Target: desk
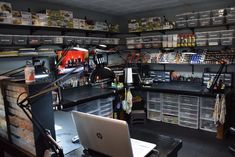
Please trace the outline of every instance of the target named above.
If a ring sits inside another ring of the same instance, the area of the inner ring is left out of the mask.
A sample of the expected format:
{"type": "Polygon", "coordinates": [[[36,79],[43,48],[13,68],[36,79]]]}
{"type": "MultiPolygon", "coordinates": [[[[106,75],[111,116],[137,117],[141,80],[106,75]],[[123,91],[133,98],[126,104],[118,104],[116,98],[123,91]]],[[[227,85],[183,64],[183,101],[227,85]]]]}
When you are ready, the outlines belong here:
{"type": "MultiPolygon", "coordinates": [[[[130,131],[131,137],[136,139],[143,140],[154,143],[156,143],[158,149],[160,153],[160,157],[177,157],[177,153],[182,147],[182,140],[162,135],[153,134],[147,131],[145,131],[135,130],[130,128],[130,131]],[[141,139],[144,134],[145,139],[141,139]]],[[[59,124],[63,129],[64,127],[64,131],[60,130],[66,134],[66,130],[69,128],[67,136],[70,132],[70,135],[72,136],[64,138],[60,138],[61,142],[60,143],[66,144],[62,147],[66,148],[69,144],[71,149],[71,145],[75,145],[76,144],[72,144],[71,140],[74,134],[75,126],[71,123],[68,121],[72,120],[70,112],[66,112],[58,111],[56,112],[55,113],[55,122],[56,124],[61,123],[59,124]],[[60,122],[64,121],[63,122],[63,123],[60,122]]],[[[74,150],[68,153],[65,152],[65,157],[82,157],[83,153],[83,148],[77,144],[77,149],[73,149],[74,150]]],[[[57,136],[59,132],[56,131],[57,136]]],[[[152,157],[151,154],[150,157],[152,157]]]]}

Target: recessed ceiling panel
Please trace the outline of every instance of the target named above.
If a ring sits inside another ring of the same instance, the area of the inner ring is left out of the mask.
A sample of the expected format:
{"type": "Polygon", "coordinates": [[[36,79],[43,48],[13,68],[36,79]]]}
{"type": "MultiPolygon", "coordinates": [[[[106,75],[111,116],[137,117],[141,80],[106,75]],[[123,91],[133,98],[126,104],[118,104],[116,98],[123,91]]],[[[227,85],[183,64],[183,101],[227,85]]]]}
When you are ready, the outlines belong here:
{"type": "MultiPolygon", "coordinates": [[[[206,1],[204,0],[39,0],[42,1],[46,1],[63,5],[66,5],[72,7],[76,7],[94,11],[101,12],[108,14],[117,15],[122,15],[129,14],[137,12],[142,12],[150,10],[158,9],[162,9],[174,7],[178,7],[176,6],[183,7],[188,5],[192,5],[198,3],[204,2],[206,1]]],[[[220,0],[207,0],[206,2],[212,1],[214,2],[220,0]]]]}

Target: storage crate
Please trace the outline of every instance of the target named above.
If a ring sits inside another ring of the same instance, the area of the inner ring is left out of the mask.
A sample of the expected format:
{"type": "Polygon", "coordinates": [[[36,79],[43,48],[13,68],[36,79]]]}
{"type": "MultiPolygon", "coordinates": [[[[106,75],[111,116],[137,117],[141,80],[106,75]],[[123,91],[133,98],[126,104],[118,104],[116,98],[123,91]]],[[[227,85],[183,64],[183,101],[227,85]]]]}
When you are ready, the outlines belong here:
{"type": "Polygon", "coordinates": [[[29,36],[28,39],[28,43],[31,45],[37,45],[41,44],[41,37],[39,36],[29,36]]]}
{"type": "Polygon", "coordinates": [[[180,98],[180,103],[194,105],[194,106],[198,106],[199,102],[199,97],[191,96],[181,95],[180,98]]]}
{"type": "Polygon", "coordinates": [[[147,118],[152,120],[161,121],[161,112],[149,111],[147,111],[147,118]]]}
{"type": "Polygon", "coordinates": [[[211,16],[211,11],[209,10],[210,11],[205,11],[199,12],[199,18],[201,19],[206,18],[210,18],[211,16]]]}
{"type": "Polygon", "coordinates": [[[152,41],[162,41],[162,36],[160,35],[156,35],[158,36],[153,36],[152,39],[152,41]]]}
{"type": "Polygon", "coordinates": [[[198,19],[194,19],[192,20],[187,20],[187,26],[190,27],[197,27],[198,25],[198,19]]]}
{"type": "Polygon", "coordinates": [[[194,12],[196,13],[187,13],[187,20],[193,20],[198,19],[199,15],[198,12],[194,12]]]}
{"type": "Polygon", "coordinates": [[[63,43],[66,45],[70,45],[71,43],[75,41],[75,37],[69,36],[65,36],[63,39],[63,43]]]}
{"type": "Polygon", "coordinates": [[[162,115],[162,121],[168,123],[174,124],[178,124],[178,116],[162,115]]]}
{"type": "Polygon", "coordinates": [[[207,39],[208,36],[208,32],[197,32],[195,33],[196,39],[207,39]]]}
{"type": "Polygon", "coordinates": [[[211,24],[211,18],[201,18],[203,19],[199,19],[199,26],[210,26],[211,24]]]}
{"type": "Polygon", "coordinates": [[[213,25],[223,25],[225,22],[225,17],[223,16],[221,17],[213,17],[211,18],[212,24],[213,25]]]}
{"type": "Polygon", "coordinates": [[[187,21],[185,20],[181,21],[176,21],[176,27],[179,28],[186,28],[187,26],[187,21]]]}
{"type": "Polygon", "coordinates": [[[46,45],[53,44],[54,44],[54,37],[46,36],[42,36],[41,39],[41,43],[46,45]]]}
{"type": "Polygon", "coordinates": [[[159,102],[154,102],[148,101],[147,104],[148,102],[148,107],[147,105],[148,109],[152,110],[161,111],[161,103],[159,102]]]}
{"type": "Polygon", "coordinates": [[[200,122],[200,129],[203,130],[214,132],[216,132],[216,126],[213,121],[210,121],[201,119],[200,122]]]}

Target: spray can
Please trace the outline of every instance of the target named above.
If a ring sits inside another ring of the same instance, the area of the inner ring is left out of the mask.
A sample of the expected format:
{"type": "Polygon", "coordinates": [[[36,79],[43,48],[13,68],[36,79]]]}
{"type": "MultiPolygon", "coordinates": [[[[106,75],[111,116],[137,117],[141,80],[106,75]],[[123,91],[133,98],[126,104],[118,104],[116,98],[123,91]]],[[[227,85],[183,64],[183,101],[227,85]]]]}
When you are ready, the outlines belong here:
{"type": "Polygon", "coordinates": [[[35,69],[33,65],[29,62],[28,63],[27,61],[26,66],[24,70],[25,76],[25,82],[27,83],[31,83],[35,82],[35,69]]]}

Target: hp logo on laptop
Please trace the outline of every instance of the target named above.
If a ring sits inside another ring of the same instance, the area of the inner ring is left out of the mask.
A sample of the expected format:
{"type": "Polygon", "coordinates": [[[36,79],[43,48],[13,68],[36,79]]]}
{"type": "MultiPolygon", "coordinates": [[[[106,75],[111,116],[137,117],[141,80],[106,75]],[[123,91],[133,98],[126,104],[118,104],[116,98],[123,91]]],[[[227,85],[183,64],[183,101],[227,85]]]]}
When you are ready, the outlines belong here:
{"type": "Polygon", "coordinates": [[[99,139],[102,139],[103,138],[102,134],[98,132],[97,134],[96,134],[99,139]]]}

